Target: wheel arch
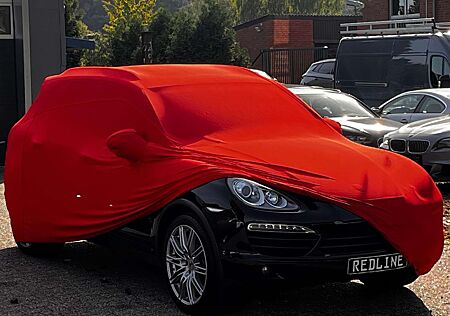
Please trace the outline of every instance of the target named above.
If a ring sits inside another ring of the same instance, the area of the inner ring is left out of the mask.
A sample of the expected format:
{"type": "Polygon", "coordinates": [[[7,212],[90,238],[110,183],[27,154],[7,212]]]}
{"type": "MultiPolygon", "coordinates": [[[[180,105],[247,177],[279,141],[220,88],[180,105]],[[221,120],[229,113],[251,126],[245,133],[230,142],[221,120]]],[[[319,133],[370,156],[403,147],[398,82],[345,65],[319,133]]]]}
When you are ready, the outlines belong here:
{"type": "Polygon", "coordinates": [[[191,195],[187,195],[172,202],[164,208],[156,218],[153,224],[152,234],[155,239],[155,248],[157,255],[160,255],[163,248],[164,239],[167,229],[170,224],[177,216],[184,215],[190,215],[198,221],[206,231],[210,240],[213,244],[213,247],[217,255],[219,254],[217,245],[215,241],[215,237],[207,218],[199,205],[195,203],[195,196],[191,195]]]}

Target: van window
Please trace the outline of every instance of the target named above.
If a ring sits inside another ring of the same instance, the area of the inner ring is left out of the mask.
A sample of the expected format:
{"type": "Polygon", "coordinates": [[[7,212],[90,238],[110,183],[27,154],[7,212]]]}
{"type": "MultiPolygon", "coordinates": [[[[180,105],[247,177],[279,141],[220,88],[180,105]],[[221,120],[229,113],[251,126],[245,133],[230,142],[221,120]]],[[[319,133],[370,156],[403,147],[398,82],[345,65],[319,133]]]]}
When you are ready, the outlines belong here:
{"type": "Polygon", "coordinates": [[[404,55],[393,57],[388,66],[388,78],[389,84],[393,87],[398,87],[404,91],[414,89],[424,88],[428,86],[428,80],[427,75],[428,71],[428,67],[426,63],[426,56],[404,55]]]}
{"type": "Polygon", "coordinates": [[[438,81],[439,81],[442,76],[450,76],[450,66],[448,62],[444,57],[440,56],[432,56],[431,61],[430,76],[430,80],[433,87],[439,87],[438,81]]]}
{"type": "Polygon", "coordinates": [[[390,55],[343,55],[338,61],[338,74],[339,80],[357,81],[366,82],[386,82],[386,73],[387,67],[385,66],[390,60],[390,55]]]}
{"type": "Polygon", "coordinates": [[[0,6],[0,35],[10,35],[11,33],[11,17],[10,6],[0,6]]]}

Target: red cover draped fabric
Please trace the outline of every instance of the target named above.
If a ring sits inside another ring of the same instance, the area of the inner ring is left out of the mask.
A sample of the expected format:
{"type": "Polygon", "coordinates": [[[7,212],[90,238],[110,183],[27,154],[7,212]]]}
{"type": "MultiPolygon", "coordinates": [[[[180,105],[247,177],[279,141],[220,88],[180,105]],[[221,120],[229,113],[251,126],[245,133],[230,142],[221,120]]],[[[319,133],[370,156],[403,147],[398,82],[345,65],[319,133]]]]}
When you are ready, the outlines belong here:
{"type": "Polygon", "coordinates": [[[194,188],[216,179],[234,176],[245,177],[288,192],[309,196],[335,204],[365,219],[381,232],[392,245],[405,256],[419,275],[428,272],[441,255],[443,245],[442,196],[428,174],[414,162],[397,154],[353,143],[338,133],[316,113],[280,84],[261,77],[244,68],[215,65],[150,65],[113,68],[101,67],[76,68],[46,79],[39,95],[29,111],[14,127],[9,135],[5,176],[5,192],[15,240],[31,242],[62,242],[86,239],[112,230],[159,210],[171,201],[194,188]],[[117,148],[125,146],[133,159],[124,159],[117,148]]]}

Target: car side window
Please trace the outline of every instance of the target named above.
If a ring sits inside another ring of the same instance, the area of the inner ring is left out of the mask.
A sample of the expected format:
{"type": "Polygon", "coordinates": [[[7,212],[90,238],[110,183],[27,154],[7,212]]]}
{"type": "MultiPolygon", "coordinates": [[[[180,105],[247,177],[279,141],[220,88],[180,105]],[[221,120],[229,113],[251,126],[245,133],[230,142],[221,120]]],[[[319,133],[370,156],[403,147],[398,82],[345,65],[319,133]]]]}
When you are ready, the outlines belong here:
{"type": "Polygon", "coordinates": [[[445,107],[445,105],[441,102],[433,97],[425,96],[421,104],[417,110],[418,113],[440,113],[444,111],[445,107]]]}
{"type": "Polygon", "coordinates": [[[313,70],[315,72],[322,72],[320,70],[323,65],[324,64],[319,64],[315,65],[315,66],[313,70]]]}
{"type": "Polygon", "coordinates": [[[392,101],[385,106],[384,106],[382,110],[382,114],[394,114],[411,113],[415,112],[415,110],[419,104],[423,97],[422,95],[414,94],[410,95],[408,95],[400,97],[392,101]]]}
{"type": "Polygon", "coordinates": [[[334,69],[334,63],[330,63],[331,62],[327,63],[324,63],[320,69],[320,71],[319,72],[323,74],[332,74],[334,69]]]}
{"type": "Polygon", "coordinates": [[[439,80],[440,82],[442,76],[450,76],[450,65],[446,59],[444,57],[440,56],[432,56],[431,60],[430,77],[431,83],[433,87],[438,88],[439,86],[439,80]]]}

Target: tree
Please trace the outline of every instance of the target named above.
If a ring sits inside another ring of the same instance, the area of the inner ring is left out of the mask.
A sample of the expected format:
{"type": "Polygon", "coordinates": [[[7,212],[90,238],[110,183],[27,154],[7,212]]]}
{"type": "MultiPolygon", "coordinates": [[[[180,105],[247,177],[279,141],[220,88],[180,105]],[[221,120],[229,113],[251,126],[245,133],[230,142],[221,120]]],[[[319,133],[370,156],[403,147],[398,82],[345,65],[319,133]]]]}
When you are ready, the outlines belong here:
{"type": "MultiPolygon", "coordinates": [[[[80,38],[85,36],[87,34],[88,30],[87,26],[81,21],[82,17],[79,11],[79,5],[78,0],[65,0],[65,35],[68,37],[80,38]]],[[[67,68],[75,67],[80,66],[80,62],[82,54],[82,50],[72,49],[67,51],[66,57],[67,61],[67,68]]]]}
{"type": "Polygon", "coordinates": [[[246,65],[249,63],[248,53],[240,48],[235,39],[234,22],[234,13],[229,4],[229,0],[197,0],[177,11],[172,20],[169,46],[167,50],[167,61],[175,63],[214,63],[246,65]]]}
{"type": "Polygon", "coordinates": [[[109,21],[105,26],[102,33],[96,34],[96,50],[92,52],[87,52],[83,61],[83,65],[120,65],[139,64],[143,62],[141,35],[144,30],[151,39],[153,63],[214,63],[248,65],[249,61],[248,53],[239,47],[236,41],[234,28],[235,14],[228,0],[193,0],[187,5],[179,9],[173,14],[163,8],[154,11],[154,1],[140,0],[110,0],[105,2],[105,9],[108,15],[109,21]]]}
{"type": "Polygon", "coordinates": [[[150,25],[148,29],[148,34],[151,39],[152,49],[152,63],[166,63],[168,59],[167,54],[168,45],[170,40],[170,32],[172,17],[171,13],[163,7],[159,8],[154,19],[150,25]]]}
{"type": "Polygon", "coordinates": [[[242,22],[254,19],[269,14],[303,14],[326,15],[341,15],[345,5],[345,0],[229,0],[236,5],[238,16],[238,20],[242,22]]]}
{"type": "Polygon", "coordinates": [[[147,29],[155,16],[154,9],[156,0],[105,0],[104,5],[109,21],[104,27],[105,43],[108,47],[105,64],[110,65],[125,65],[142,63],[141,33],[147,29]]]}

